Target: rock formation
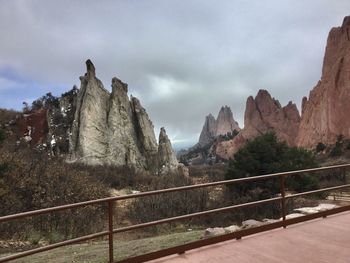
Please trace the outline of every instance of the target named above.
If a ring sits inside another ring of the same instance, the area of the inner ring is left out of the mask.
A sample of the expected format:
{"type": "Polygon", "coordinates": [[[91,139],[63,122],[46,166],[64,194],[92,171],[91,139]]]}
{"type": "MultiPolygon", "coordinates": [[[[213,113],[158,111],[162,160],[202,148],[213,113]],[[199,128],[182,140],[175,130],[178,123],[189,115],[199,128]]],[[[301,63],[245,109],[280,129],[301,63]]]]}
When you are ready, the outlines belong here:
{"type": "Polygon", "coordinates": [[[244,127],[238,135],[231,140],[219,142],[216,146],[215,153],[220,157],[226,160],[233,157],[234,153],[247,142],[246,141],[270,131],[274,131],[280,140],[286,141],[290,145],[295,145],[300,122],[300,116],[296,106],[294,103],[290,102],[282,108],[279,101],[271,97],[271,95],[265,90],[260,90],[255,98],[255,99],[251,96],[247,98],[244,122],[245,123],[244,127]]]}
{"type": "Polygon", "coordinates": [[[162,126],[159,137],[158,156],[158,161],[159,171],[161,174],[165,174],[175,170],[179,167],[175,152],[172,148],[171,143],[168,137],[164,128],[162,126]]]}
{"type": "Polygon", "coordinates": [[[203,145],[203,146],[209,143],[215,138],[216,134],[216,121],[212,114],[210,114],[206,116],[204,124],[199,138],[198,145],[203,145]]]}
{"type": "Polygon", "coordinates": [[[238,123],[234,120],[233,115],[231,109],[227,106],[223,106],[220,110],[218,116],[216,120],[216,131],[215,136],[224,135],[228,134],[226,133],[232,133],[235,129],[237,132],[241,130],[240,129],[238,123]]]}
{"type": "Polygon", "coordinates": [[[174,160],[170,142],[167,137],[164,129],[161,130],[159,148],[155,137],[153,125],[145,110],[141,105],[138,99],[131,97],[130,101],[128,95],[128,86],[120,80],[116,78],[112,78],[112,93],[109,93],[104,87],[101,81],[96,77],[94,64],[89,60],[86,62],[87,68],[87,72],[84,76],[80,77],[81,85],[77,99],[77,103],[70,142],[70,160],[74,162],[80,162],[91,165],[100,165],[104,164],[120,166],[131,166],[140,169],[155,171],[159,168],[163,170],[171,171],[177,169],[177,163],[176,158],[174,160]]]}
{"type": "Polygon", "coordinates": [[[304,97],[302,103],[302,118],[299,133],[297,140],[297,144],[304,147],[313,148],[320,142],[327,144],[334,144],[338,135],[342,135],[346,138],[350,138],[350,119],[347,114],[350,110],[350,106],[349,102],[350,98],[350,16],[344,18],[342,26],[331,29],[328,37],[323,64],[322,74],[321,79],[309,94],[309,98],[304,97]]]}
{"type": "Polygon", "coordinates": [[[203,146],[213,142],[214,139],[220,135],[224,135],[234,132],[234,130],[239,131],[240,129],[238,123],[234,120],[233,115],[231,109],[227,106],[223,106],[220,110],[216,120],[211,113],[206,117],[205,122],[201,132],[198,144],[199,146],[203,146]]]}

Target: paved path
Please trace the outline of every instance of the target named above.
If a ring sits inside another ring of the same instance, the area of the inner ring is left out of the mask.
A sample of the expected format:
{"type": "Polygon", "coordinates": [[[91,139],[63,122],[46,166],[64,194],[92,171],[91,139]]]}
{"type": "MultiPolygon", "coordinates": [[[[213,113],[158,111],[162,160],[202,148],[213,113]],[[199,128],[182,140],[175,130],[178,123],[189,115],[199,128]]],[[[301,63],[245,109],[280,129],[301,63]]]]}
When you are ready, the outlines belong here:
{"type": "Polygon", "coordinates": [[[238,241],[234,240],[221,243],[189,251],[182,255],[174,255],[152,261],[154,263],[205,263],[215,262],[224,263],[303,263],[350,263],[350,212],[330,216],[324,219],[319,219],[290,226],[285,229],[278,229],[267,232],[245,237],[238,241]]]}

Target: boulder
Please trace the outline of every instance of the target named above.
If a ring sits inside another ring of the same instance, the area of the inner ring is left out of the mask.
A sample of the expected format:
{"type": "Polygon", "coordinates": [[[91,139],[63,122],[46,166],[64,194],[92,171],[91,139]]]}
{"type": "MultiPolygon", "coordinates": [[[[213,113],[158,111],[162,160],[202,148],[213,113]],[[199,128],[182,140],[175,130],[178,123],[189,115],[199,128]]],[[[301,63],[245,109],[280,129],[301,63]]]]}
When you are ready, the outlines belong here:
{"type": "Polygon", "coordinates": [[[232,225],[224,228],[225,232],[230,233],[235,232],[241,230],[241,227],[240,227],[236,225],[232,225]]]}
{"type": "Polygon", "coordinates": [[[260,226],[264,224],[264,222],[259,221],[252,219],[248,219],[250,220],[243,221],[242,224],[242,228],[247,228],[256,227],[260,226]]]}
{"type": "MultiPolygon", "coordinates": [[[[292,213],[287,215],[286,214],[286,219],[290,219],[300,217],[305,215],[301,213],[292,213]]],[[[282,218],[279,219],[282,220],[282,218]]]]}
{"type": "Polygon", "coordinates": [[[305,207],[294,209],[295,212],[303,214],[311,214],[316,213],[333,209],[339,206],[332,204],[319,204],[318,206],[314,207],[305,207]]]}
{"type": "Polygon", "coordinates": [[[203,238],[209,238],[215,236],[222,235],[226,233],[225,229],[221,227],[216,227],[212,228],[207,228],[204,233],[203,238]]]}

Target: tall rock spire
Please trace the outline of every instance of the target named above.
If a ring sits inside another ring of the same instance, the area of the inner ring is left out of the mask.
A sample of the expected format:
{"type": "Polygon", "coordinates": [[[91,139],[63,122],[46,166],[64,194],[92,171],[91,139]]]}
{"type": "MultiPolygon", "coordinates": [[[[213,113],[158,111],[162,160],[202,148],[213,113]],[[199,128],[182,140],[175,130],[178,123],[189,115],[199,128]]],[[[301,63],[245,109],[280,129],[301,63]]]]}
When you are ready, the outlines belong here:
{"type": "Polygon", "coordinates": [[[230,108],[226,105],[221,108],[217,118],[216,121],[216,131],[215,136],[224,135],[231,132],[235,130],[237,131],[241,130],[240,129],[237,122],[234,120],[232,112],[230,108]]]}
{"type": "Polygon", "coordinates": [[[209,143],[215,138],[216,132],[216,121],[212,114],[210,114],[206,116],[204,124],[200,135],[198,144],[202,146],[203,146],[209,143]]]}
{"type": "Polygon", "coordinates": [[[158,155],[158,159],[159,173],[161,174],[165,174],[175,170],[179,165],[174,151],[172,148],[171,143],[168,137],[164,128],[163,126],[160,131],[159,138],[158,155]]]}
{"type": "Polygon", "coordinates": [[[331,144],[335,143],[337,136],[342,135],[346,138],[350,138],[350,118],[347,116],[350,109],[350,16],[346,16],[341,27],[332,28],[328,36],[326,49],[323,64],[321,80],[317,84],[310,93],[308,98],[303,99],[302,112],[302,118],[297,143],[300,146],[313,148],[320,142],[327,144],[331,144]]]}
{"type": "Polygon", "coordinates": [[[237,122],[234,120],[232,112],[229,106],[222,106],[219,112],[217,119],[214,118],[212,114],[207,115],[200,135],[198,145],[200,146],[204,146],[210,143],[217,137],[221,135],[225,135],[228,133],[232,133],[234,130],[239,131],[240,129],[237,122]]]}

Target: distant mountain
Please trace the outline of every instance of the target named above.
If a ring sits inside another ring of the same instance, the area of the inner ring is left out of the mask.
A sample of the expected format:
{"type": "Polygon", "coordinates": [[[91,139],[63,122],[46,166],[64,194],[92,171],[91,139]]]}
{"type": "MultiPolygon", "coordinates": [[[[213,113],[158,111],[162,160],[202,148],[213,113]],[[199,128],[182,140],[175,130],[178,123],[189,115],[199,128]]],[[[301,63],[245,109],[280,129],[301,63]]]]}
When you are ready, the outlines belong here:
{"type": "Polygon", "coordinates": [[[205,122],[202,129],[198,143],[199,146],[204,146],[212,142],[216,138],[221,135],[226,135],[231,133],[235,131],[240,131],[240,128],[238,124],[234,119],[230,107],[226,106],[222,106],[216,120],[211,113],[205,117],[205,122]]]}
{"type": "Polygon", "coordinates": [[[180,161],[186,164],[200,164],[211,163],[219,161],[216,157],[214,151],[216,143],[223,141],[231,139],[241,130],[238,124],[234,119],[233,114],[229,106],[222,106],[218,114],[217,119],[214,118],[212,114],[207,115],[197,144],[187,150],[183,150],[178,152],[177,156],[180,161]]]}

